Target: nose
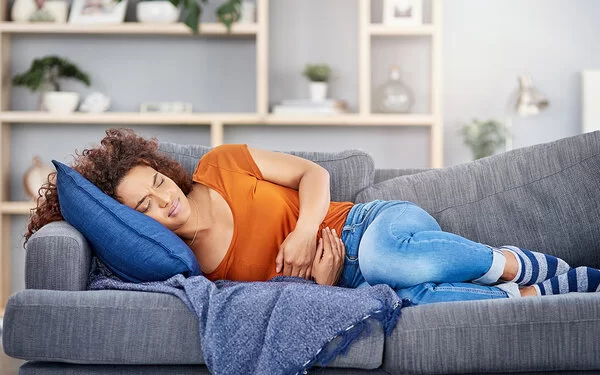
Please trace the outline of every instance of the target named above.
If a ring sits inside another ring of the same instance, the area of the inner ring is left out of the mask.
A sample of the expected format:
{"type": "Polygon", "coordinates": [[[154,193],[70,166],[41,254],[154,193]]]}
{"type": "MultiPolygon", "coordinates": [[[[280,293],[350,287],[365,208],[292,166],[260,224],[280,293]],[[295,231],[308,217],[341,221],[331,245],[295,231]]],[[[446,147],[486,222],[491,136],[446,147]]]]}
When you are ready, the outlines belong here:
{"type": "Polygon", "coordinates": [[[166,207],[170,202],[170,197],[168,193],[164,192],[158,192],[154,194],[158,205],[162,208],[166,207]]]}

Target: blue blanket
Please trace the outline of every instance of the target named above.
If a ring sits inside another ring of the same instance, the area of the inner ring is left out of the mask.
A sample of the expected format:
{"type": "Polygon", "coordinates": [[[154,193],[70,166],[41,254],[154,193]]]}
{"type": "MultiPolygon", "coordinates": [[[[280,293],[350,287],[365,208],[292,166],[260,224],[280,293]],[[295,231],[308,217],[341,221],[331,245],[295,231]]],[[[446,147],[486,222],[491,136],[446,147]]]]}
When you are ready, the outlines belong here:
{"type": "Polygon", "coordinates": [[[380,285],[356,289],[322,286],[298,277],[276,277],[267,282],[242,282],[218,281],[214,283],[202,276],[187,277],[177,275],[165,281],[135,284],[124,282],[115,277],[101,262],[94,258],[87,289],[117,289],[166,293],[178,296],[198,318],[200,339],[205,363],[212,374],[291,374],[306,373],[311,366],[318,363],[324,366],[337,356],[345,354],[351,342],[363,334],[370,334],[364,319],[371,318],[380,321],[387,336],[395,327],[403,302],[388,285],[380,285]],[[343,338],[336,348],[326,344],[338,336],[343,338]]]}

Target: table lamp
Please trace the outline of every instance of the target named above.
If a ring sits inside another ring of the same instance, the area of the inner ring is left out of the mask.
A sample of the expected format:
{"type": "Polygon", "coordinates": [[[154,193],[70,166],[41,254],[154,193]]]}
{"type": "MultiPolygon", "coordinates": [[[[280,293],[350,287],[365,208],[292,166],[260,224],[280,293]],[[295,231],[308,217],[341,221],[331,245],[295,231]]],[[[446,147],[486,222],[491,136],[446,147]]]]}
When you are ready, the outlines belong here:
{"type": "Polygon", "coordinates": [[[536,115],[542,110],[549,106],[549,102],[543,94],[533,86],[533,82],[531,76],[527,75],[522,75],[518,77],[519,86],[509,97],[507,104],[506,129],[507,133],[505,145],[507,151],[512,150],[512,140],[513,136],[512,131],[512,118],[515,113],[520,116],[532,116],[536,115]]]}

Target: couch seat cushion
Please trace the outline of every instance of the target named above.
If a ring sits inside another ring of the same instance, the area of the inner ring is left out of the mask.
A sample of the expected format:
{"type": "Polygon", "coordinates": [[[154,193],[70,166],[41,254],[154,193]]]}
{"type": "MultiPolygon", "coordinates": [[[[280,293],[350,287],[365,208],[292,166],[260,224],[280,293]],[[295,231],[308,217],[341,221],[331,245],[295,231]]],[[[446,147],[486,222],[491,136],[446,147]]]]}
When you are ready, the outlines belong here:
{"type": "MultiPolygon", "coordinates": [[[[8,302],[4,319],[3,343],[5,352],[12,357],[30,360],[66,362],[84,364],[173,364],[188,365],[204,363],[200,344],[197,319],[177,297],[160,293],[109,290],[77,292],[67,291],[35,290],[31,289],[18,292],[11,296],[8,302]]],[[[339,356],[327,366],[371,369],[381,367],[383,350],[383,332],[379,322],[367,318],[372,335],[363,336],[353,342],[346,356],[339,356]]],[[[338,337],[332,343],[340,342],[338,337]]]]}
{"type": "Polygon", "coordinates": [[[554,296],[443,303],[404,308],[398,324],[390,336],[386,339],[383,369],[393,374],[406,373],[414,374],[524,372],[574,370],[596,370],[600,368],[600,293],[573,293],[554,296]]]}

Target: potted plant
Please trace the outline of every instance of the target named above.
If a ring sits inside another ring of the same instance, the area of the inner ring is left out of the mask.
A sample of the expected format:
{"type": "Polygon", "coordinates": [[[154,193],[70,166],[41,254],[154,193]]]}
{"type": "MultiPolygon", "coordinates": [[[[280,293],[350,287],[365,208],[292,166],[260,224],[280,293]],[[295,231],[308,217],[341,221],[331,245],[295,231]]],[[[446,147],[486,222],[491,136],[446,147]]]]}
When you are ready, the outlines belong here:
{"type": "Polygon", "coordinates": [[[32,91],[42,91],[40,109],[45,109],[53,113],[71,113],[76,110],[79,103],[79,94],[75,92],[65,92],[61,91],[59,81],[63,79],[73,79],[81,82],[88,86],[91,84],[89,76],[78,68],[75,64],[64,58],[57,56],[46,56],[33,61],[29,70],[14,77],[12,82],[15,85],[25,86],[32,91]]]}
{"type": "Polygon", "coordinates": [[[461,128],[460,133],[464,138],[464,142],[471,150],[475,160],[485,157],[493,155],[498,148],[504,146],[508,133],[504,125],[494,120],[480,121],[474,118],[470,123],[466,124],[461,128]]]}
{"type": "Polygon", "coordinates": [[[307,64],[304,69],[302,74],[310,81],[310,96],[312,101],[321,101],[325,100],[327,93],[328,83],[330,76],[331,71],[329,66],[325,64],[307,64]]]}
{"type": "MultiPolygon", "coordinates": [[[[179,17],[180,11],[184,13],[184,23],[195,33],[199,33],[199,20],[202,13],[202,4],[206,4],[208,0],[145,0],[139,2],[137,8],[138,20],[144,22],[156,22],[157,17],[162,22],[168,22],[172,19],[176,21],[179,17]],[[168,16],[163,17],[159,12],[168,12],[168,16]]],[[[217,8],[216,13],[218,20],[224,24],[229,32],[233,23],[237,22],[240,18],[242,0],[225,0],[225,2],[217,8]]]]}

